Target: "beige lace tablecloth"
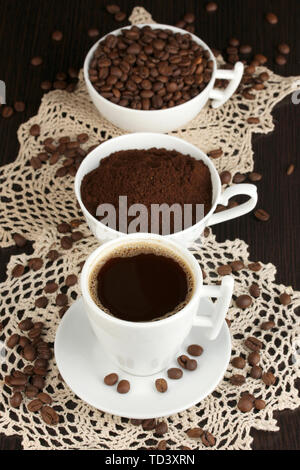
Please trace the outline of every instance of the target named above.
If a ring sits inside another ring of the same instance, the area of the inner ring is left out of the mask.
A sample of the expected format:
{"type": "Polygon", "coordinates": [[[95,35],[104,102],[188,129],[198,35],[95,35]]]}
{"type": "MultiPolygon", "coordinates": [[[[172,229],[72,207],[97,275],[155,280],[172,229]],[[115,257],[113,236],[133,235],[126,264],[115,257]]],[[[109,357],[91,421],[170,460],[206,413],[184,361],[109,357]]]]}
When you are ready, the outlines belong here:
{"type": "MultiPolygon", "coordinates": [[[[45,164],[38,170],[34,170],[29,163],[31,158],[42,151],[44,138],[68,135],[74,138],[83,131],[90,135],[88,146],[113,136],[121,135],[121,131],[103,119],[90,102],[81,74],[78,89],[72,94],[60,91],[54,91],[44,95],[38,114],[19,128],[20,152],[15,162],[1,168],[0,189],[1,247],[12,246],[12,232],[25,233],[26,239],[33,240],[34,253],[29,256],[24,254],[12,257],[7,268],[8,279],[1,287],[1,320],[4,325],[0,338],[3,342],[15,331],[20,320],[28,316],[44,322],[47,340],[53,342],[60,319],[55,301],[56,294],[48,294],[50,301],[46,309],[34,308],[35,298],[41,295],[46,281],[54,280],[62,286],[67,275],[80,273],[79,265],[96,246],[97,242],[84,223],[80,228],[86,236],[67,251],[61,250],[56,229],[57,223],[80,217],[73,190],[73,177],[54,178],[58,166],[45,164]],[[27,271],[19,278],[12,278],[10,274],[16,263],[26,265],[31,257],[42,257],[45,265],[38,271],[27,271]],[[57,249],[62,255],[52,263],[45,259],[50,249],[57,249]],[[35,122],[41,126],[41,135],[37,138],[29,135],[29,129],[35,122]]],[[[244,338],[253,335],[261,339],[265,345],[261,363],[265,371],[271,369],[278,379],[273,387],[266,387],[261,380],[248,379],[242,387],[232,386],[228,379],[234,373],[231,365],[217,390],[196,406],[167,419],[169,428],[166,438],[169,448],[178,449],[182,444],[194,448],[203,448],[201,441],[191,441],[184,432],[191,427],[201,426],[216,437],[216,449],[251,449],[250,428],[275,431],[279,429],[273,415],[275,410],[293,409],[299,406],[300,402],[294,382],[299,375],[299,320],[294,310],[300,306],[300,293],[275,283],[276,268],[268,263],[257,273],[246,268],[234,275],[235,285],[234,296],[247,292],[251,283],[256,282],[263,292],[253,303],[252,307],[244,312],[236,308],[234,298],[228,314],[231,323],[233,355],[246,354],[243,344],[244,338]],[[241,414],[236,405],[241,392],[246,390],[267,402],[265,410],[241,414]],[[272,333],[260,331],[259,324],[267,319],[275,321],[276,326],[272,333]],[[279,296],[284,290],[292,294],[292,303],[287,306],[280,305],[279,296]]],[[[37,413],[28,412],[25,399],[18,410],[9,407],[10,388],[1,386],[0,407],[0,432],[10,435],[16,434],[22,436],[23,449],[133,449],[154,447],[160,439],[123,419],[92,408],[77,398],[60,377],[53,358],[45,389],[53,397],[53,406],[61,417],[57,427],[48,427],[37,413]]],[[[296,78],[282,78],[269,71],[270,79],[265,90],[257,92],[255,100],[246,102],[247,108],[240,106],[241,97],[237,94],[220,109],[214,110],[207,106],[195,120],[174,133],[198,146],[205,151],[221,147],[225,154],[214,162],[219,170],[246,172],[253,169],[253,153],[251,147],[251,132],[268,133],[274,128],[271,112],[274,105],[293,90],[296,78]],[[260,124],[250,126],[246,120],[250,116],[259,116],[260,124]]],[[[200,251],[197,243],[192,247],[207,275],[209,284],[220,279],[216,270],[219,265],[238,259],[248,264],[248,246],[239,240],[217,243],[211,233],[204,241],[200,251]]],[[[22,368],[26,363],[16,351],[8,350],[5,357],[0,357],[0,380],[14,368],[22,368]]],[[[142,23],[154,21],[143,8],[135,8],[130,18],[132,23],[142,23]]],[[[80,293],[77,284],[67,291],[71,303],[80,293]]]]}

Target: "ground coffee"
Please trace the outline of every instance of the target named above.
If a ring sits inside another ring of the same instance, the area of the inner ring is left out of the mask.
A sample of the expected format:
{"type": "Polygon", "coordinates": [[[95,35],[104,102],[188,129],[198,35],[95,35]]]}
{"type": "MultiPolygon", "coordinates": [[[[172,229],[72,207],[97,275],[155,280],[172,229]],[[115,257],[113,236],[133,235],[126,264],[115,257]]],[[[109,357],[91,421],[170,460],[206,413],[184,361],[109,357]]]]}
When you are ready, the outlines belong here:
{"type": "MultiPolygon", "coordinates": [[[[119,229],[119,196],[127,196],[127,203],[128,207],[134,204],[142,204],[147,207],[149,215],[149,233],[151,229],[151,204],[167,204],[171,206],[176,203],[183,209],[185,204],[191,204],[193,209],[191,226],[197,222],[196,205],[204,204],[204,215],[208,214],[212,204],[212,185],[210,172],[208,168],[201,160],[197,160],[189,155],[184,155],[174,150],[152,148],[148,150],[139,150],[135,149],[116,152],[101,160],[99,166],[84,177],[81,186],[81,195],[83,203],[89,212],[95,217],[97,209],[100,204],[111,204],[116,208],[117,222],[117,229],[119,229]]],[[[177,231],[171,213],[170,226],[170,234],[177,231]]],[[[160,222],[159,233],[163,233],[160,222]]],[[[128,216],[128,226],[132,219],[128,216]]],[[[102,217],[97,217],[99,221],[102,217]]]]}

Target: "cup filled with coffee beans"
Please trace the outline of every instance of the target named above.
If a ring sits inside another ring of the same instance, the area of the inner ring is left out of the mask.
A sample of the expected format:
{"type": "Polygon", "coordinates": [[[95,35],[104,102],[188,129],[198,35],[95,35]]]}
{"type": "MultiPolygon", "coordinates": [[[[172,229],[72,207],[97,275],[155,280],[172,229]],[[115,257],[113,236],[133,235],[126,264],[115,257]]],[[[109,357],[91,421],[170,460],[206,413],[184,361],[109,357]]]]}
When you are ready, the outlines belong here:
{"type": "Polygon", "coordinates": [[[86,313],[95,334],[104,349],[117,366],[134,375],[145,376],[158,372],[169,365],[193,326],[203,327],[210,340],[214,340],[219,334],[229,306],[233,289],[233,278],[229,276],[224,277],[220,286],[203,286],[202,272],[197,261],[191,253],[174,242],[158,235],[146,234],[134,234],[122,239],[114,240],[100,246],[90,255],[85,264],[81,276],[81,288],[86,313]],[[202,297],[217,298],[216,303],[210,302],[210,311],[201,311],[200,301],[202,297]]]}
{"type": "Polygon", "coordinates": [[[82,211],[93,234],[102,243],[119,237],[138,232],[159,234],[187,246],[199,238],[206,227],[243,215],[253,210],[257,201],[257,190],[254,184],[237,184],[227,188],[222,192],[221,180],[211,159],[197,147],[177,137],[152,133],[136,133],[113,138],[100,145],[85,157],[78,170],[75,179],[75,192],[82,211]],[[246,195],[251,198],[239,205],[226,209],[229,199],[238,195],[246,195]],[[224,210],[215,213],[218,204],[224,205],[224,210]]]}
{"type": "Polygon", "coordinates": [[[165,133],[183,126],[193,119],[211,98],[214,109],[220,106],[230,98],[239,85],[243,72],[243,63],[237,62],[232,70],[218,69],[214,55],[208,46],[198,37],[179,28],[160,24],[142,24],[118,29],[99,40],[90,50],[86,57],[84,65],[84,76],[87,88],[94,105],[104,117],[119,128],[132,132],[144,131],[165,133]],[[214,88],[216,79],[224,79],[230,82],[225,90],[214,88]]]}

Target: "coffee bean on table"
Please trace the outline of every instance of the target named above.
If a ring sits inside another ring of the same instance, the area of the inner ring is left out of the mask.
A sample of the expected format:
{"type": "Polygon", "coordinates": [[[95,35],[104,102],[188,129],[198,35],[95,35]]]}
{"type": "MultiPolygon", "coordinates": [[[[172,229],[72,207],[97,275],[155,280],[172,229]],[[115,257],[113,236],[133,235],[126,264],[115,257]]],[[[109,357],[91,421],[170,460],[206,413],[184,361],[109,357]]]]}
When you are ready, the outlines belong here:
{"type": "Polygon", "coordinates": [[[12,273],[12,277],[16,277],[14,278],[21,277],[23,275],[25,268],[23,265],[19,264],[17,265],[13,268],[11,275],[12,273]]]}
{"type": "Polygon", "coordinates": [[[235,374],[231,376],[230,379],[229,378],[231,384],[235,386],[240,386],[244,384],[246,379],[245,378],[243,375],[239,374],[235,374]]]}
{"type": "Polygon", "coordinates": [[[278,54],[275,59],[275,62],[279,65],[285,65],[287,62],[287,60],[285,56],[280,54],[278,54]]]}
{"type": "Polygon", "coordinates": [[[254,283],[250,286],[249,290],[249,294],[250,293],[252,297],[257,298],[260,296],[260,290],[259,286],[255,283],[254,283]]]}
{"type": "Polygon", "coordinates": [[[178,368],[170,368],[169,370],[168,368],[167,374],[170,379],[177,380],[181,378],[183,374],[182,370],[178,368]]]}
{"type": "Polygon", "coordinates": [[[155,384],[157,391],[161,393],[165,393],[167,391],[168,387],[167,381],[163,378],[158,378],[160,379],[156,379],[155,384]]]}
{"type": "Polygon", "coordinates": [[[42,392],[38,394],[37,397],[40,401],[44,404],[50,405],[52,403],[52,399],[51,396],[46,393],[42,392]]]}
{"type": "Polygon", "coordinates": [[[47,282],[44,288],[44,292],[47,293],[51,293],[55,292],[58,288],[58,284],[55,282],[47,282]]]}
{"type": "Polygon", "coordinates": [[[278,23],[278,19],[277,15],[271,12],[270,12],[266,14],[266,19],[268,23],[273,25],[278,23]]]}
{"type": "Polygon", "coordinates": [[[114,15],[120,11],[120,7],[118,5],[114,4],[110,4],[106,5],[106,8],[107,12],[113,15],[114,15]]]}
{"type": "Polygon", "coordinates": [[[30,161],[31,166],[36,170],[41,168],[42,164],[38,157],[32,157],[30,161]]]}
{"type": "Polygon", "coordinates": [[[123,22],[126,18],[126,13],[120,11],[118,12],[114,15],[114,17],[115,21],[119,22],[123,22]]]}
{"type": "Polygon", "coordinates": [[[186,431],[186,433],[188,437],[194,439],[200,439],[204,432],[202,428],[198,427],[195,428],[192,428],[186,431]]]}
{"type": "Polygon", "coordinates": [[[206,431],[204,431],[204,432],[201,436],[202,443],[203,443],[205,447],[213,447],[215,445],[216,441],[214,436],[210,433],[206,431]]]}
{"type": "Polygon", "coordinates": [[[231,176],[232,177],[230,172],[228,171],[224,171],[219,175],[220,177],[222,186],[224,184],[229,184],[231,180],[231,176]]]}
{"type": "Polygon", "coordinates": [[[25,103],[21,101],[16,101],[14,104],[14,108],[16,112],[23,112],[25,109],[25,103]]]}
{"type": "Polygon", "coordinates": [[[29,131],[32,136],[39,136],[40,134],[40,126],[37,124],[33,124],[35,125],[32,125],[29,131]]]}
{"type": "Polygon", "coordinates": [[[158,443],[157,448],[157,450],[167,450],[167,442],[166,440],[162,440],[158,443]]]}
{"type": "Polygon", "coordinates": [[[100,35],[100,33],[99,29],[95,28],[90,28],[88,31],[88,36],[92,38],[96,37],[100,35]]]}
{"type": "Polygon", "coordinates": [[[130,423],[135,426],[139,426],[141,425],[143,420],[141,419],[132,419],[131,418],[130,423]]]}
{"type": "Polygon", "coordinates": [[[67,276],[65,282],[66,286],[70,287],[76,284],[78,280],[77,276],[73,274],[71,274],[67,276]]]}
{"type": "Polygon", "coordinates": [[[56,250],[50,250],[47,255],[47,257],[50,261],[54,261],[59,258],[60,255],[58,251],[56,250]]]}
{"type": "Polygon", "coordinates": [[[261,399],[255,399],[254,404],[255,409],[260,410],[264,409],[266,405],[265,401],[261,399]]]}
{"type": "Polygon", "coordinates": [[[278,52],[279,50],[280,54],[284,54],[286,55],[290,53],[290,46],[288,44],[284,43],[280,43],[278,46],[278,52]]]}
{"type": "Polygon", "coordinates": [[[258,364],[260,360],[260,354],[258,352],[254,351],[250,353],[248,357],[248,363],[253,366],[259,365],[258,364]]]}
{"type": "Polygon", "coordinates": [[[25,359],[31,362],[35,360],[37,356],[37,352],[35,348],[31,345],[29,344],[24,347],[23,352],[22,354],[25,359]]]}
{"type": "Polygon", "coordinates": [[[63,222],[64,223],[60,223],[57,227],[57,231],[60,233],[67,233],[72,231],[72,227],[67,223],[63,222]]]}
{"type": "Polygon", "coordinates": [[[255,365],[251,368],[250,372],[250,376],[255,379],[258,379],[262,377],[262,370],[259,366],[255,365]]]}
{"type": "Polygon", "coordinates": [[[214,159],[219,158],[223,155],[223,150],[219,148],[219,149],[212,150],[208,152],[208,155],[209,157],[214,159]]]}
{"type": "Polygon", "coordinates": [[[68,304],[68,296],[65,294],[61,293],[57,295],[56,300],[56,305],[60,306],[64,306],[68,304]]]}
{"type": "Polygon", "coordinates": [[[246,363],[245,359],[241,357],[234,357],[231,362],[234,367],[236,368],[243,369],[245,367],[246,363]]]}
{"type": "Polygon", "coordinates": [[[262,269],[262,265],[258,262],[253,262],[255,263],[250,263],[248,266],[249,269],[255,272],[257,272],[261,270],[262,269]]]}
{"type": "Polygon", "coordinates": [[[31,62],[31,65],[36,66],[38,66],[42,64],[43,62],[43,61],[42,57],[38,56],[36,56],[32,58],[30,62],[31,62]]]}
{"type": "Polygon", "coordinates": [[[253,403],[251,399],[245,396],[239,399],[237,406],[240,411],[244,413],[249,412],[253,409],[253,403]]]}
{"type": "Polygon", "coordinates": [[[57,30],[53,32],[51,36],[53,40],[58,42],[62,40],[63,38],[63,33],[61,31],[57,30]]]}
{"type": "Polygon", "coordinates": [[[82,232],[78,231],[74,232],[71,235],[72,240],[75,242],[80,240],[84,237],[83,236],[82,232]]]}
{"type": "Polygon", "coordinates": [[[260,173],[256,172],[250,172],[248,176],[251,182],[256,182],[261,180],[262,179],[262,175],[260,173]]]}
{"type": "Polygon", "coordinates": [[[13,239],[16,245],[16,246],[20,247],[24,247],[27,243],[27,239],[23,236],[20,234],[16,233],[13,235],[13,239]]]}
{"type": "Polygon", "coordinates": [[[27,318],[23,320],[18,324],[19,329],[23,331],[29,331],[34,326],[32,320],[29,318],[27,318]]]}
{"type": "Polygon", "coordinates": [[[267,322],[263,322],[260,326],[261,329],[265,331],[268,331],[274,328],[275,326],[275,322],[273,321],[265,321],[267,322]]]}
{"type": "Polygon", "coordinates": [[[282,293],[279,298],[281,304],[285,306],[290,304],[291,302],[291,297],[290,295],[286,293],[282,293]]]}
{"type": "Polygon", "coordinates": [[[263,345],[263,343],[255,337],[248,337],[244,342],[245,346],[252,351],[257,352],[261,350],[263,345]]]}
{"type": "Polygon", "coordinates": [[[213,12],[215,12],[218,8],[218,6],[216,2],[208,2],[206,5],[206,11],[210,13],[213,12]]]}
{"type": "Polygon", "coordinates": [[[43,402],[37,398],[28,403],[27,407],[28,411],[32,412],[36,412],[40,410],[43,406],[43,402]]]}
{"type": "Polygon", "coordinates": [[[152,418],[154,419],[146,419],[142,421],[142,424],[143,430],[147,431],[151,431],[151,430],[155,429],[156,425],[156,419],[152,418]]]}
{"type": "Polygon", "coordinates": [[[67,250],[72,248],[73,244],[73,242],[72,238],[68,236],[64,236],[61,240],[61,244],[62,248],[67,249],[67,250]]]}
{"type": "Polygon", "coordinates": [[[15,408],[19,408],[22,402],[22,394],[19,392],[15,392],[10,399],[10,403],[11,407],[15,408]]]}
{"type": "Polygon", "coordinates": [[[47,425],[57,425],[59,422],[59,417],[55,410],[49,406],[43,406],[43,407],[40,412],[41,412],[41,414],[42,418],[47,425]]]}
{"type": "Polygon", "coordinates": [[[43,260],[40,258],[33,258],[29,260],[28,263],[29,268],[33,270],[34,271],[38,271],[43,265],[43,260]]]}
{"type": "Polygon", "coordinates": [[[240,260],[236,260],[232,262],[231,261],[230,265],[233,272],[237,272],[241,270],[245,267],[243,262],[240,260]]]}
{"type": "Polygon", "coordinates": [[[48,300],[45,296],[43,296],[36,299],[35,304],[36,307],[41,308],[46,308],[48,304],[49,301],[48,300]]]}
{"type": "Polygon", "coordinates": [[[30,344],[30,340],[26,337],[25,336],[21,336],[20,339],[19,344],[21,348],[23,348],[28,344],[30,344]]]}
{"type": "Polygon", "coordinates": [[[245,181],[246,179],[246,175],[242,174],[238,172],[238,173],[235,174],[233,178],[233,182],[236,183],[241,183],[245,181]]]}
{"type": "Polygon", "coordinates": [[[7,105],[2,107],[1,114],[3,118],[10,118],[13,114],[14,112],[12,107],[7,105]]]}
{"type": "Polygon", "coordinates": [[[43,377],[38,375],[34,375],[32,378],[32,385],[38,389],[41,390],[44,388],[45,382],[45,381],[43,377]]]}
{"type": "Polygon", "coordinates": [[[276,379],[273,373],[269,372],[262,374],[262,379],[264,383],[268,386],[274,385],[276,379]]]}
{"type": "Polygon", "coordinates": [[[217,268],[217,270],[218,274],[222,276],[228,275],[231,274],[232,270],[231,266],[229,265],[222,265],[217,268]]]}
{"type": "Polygon", "coordinates": [[[119,379],[117,374],[116,373],[112,373],[107,375],[104,377],[104,383],[109,386],[115,385],[119,379]]]}
{"type": "Polygon", "coordinates": [[[187,351],[190,355],[195,356],[201,356],[203,352],[203,348],[200,345],[194,344],[188,346],[187,351]]]}
{"type": "Polygon", "coordinates": [[[295,169],[295,165],[294,164],[290,164],[287,169],[286,174],[289,176],[293,173],[295,169]]]}
{"type": "Polygon", "coordinates": [[[25,389],[25,394],[27,398],[33,398],[37,396],[39,389],[36,387],[32,385],[27,385],[25,389]]]}
{"type": "Polygon", "coordinates": [[[159,436],[163,436],[168,430],[168,426],[166,422],[164,421],[160,421],[162,422],[158,422],[155,427],[155,433],[159,435],[159,436]]]}
{"type": "Polygon", "coordinates": [[[117,389],[118,393],[123,394],[125,394],[129,392],[130,388],[130,384],[128,380],[121,380],[118,384],[117,389]]]}
{"type": "Polygon", "coordinates": [[[251,306],[252,304],[252,299],[249,295],[245,294],[241,295],[236,299],[236,304],[238,308],[245,309],[251,306]]]}
{"type": "Polygon", "coordinates": [[[251,53],[252,51],[252,47],[249,45],[241,45],[239,49],[239,50],[241,54],[245,54],[246,55],[251,53]]]}
{"type": "Polygon", "coordinates": [[[196,18],[195,19],[195,14],[190,12],[189,12],[184,15],[183,20],[185,23],[190,24],[194,23],[196,18]]]}
{"type": "Polygon", "coordinates": [[[47,91],[51,90],[52,86],[52,82],[51,82],[47,80],[44,81],[40,83],[42,84],[40,86],[42,90],[47,91]]]}
{"type": "Polygon", "coordinates": [[[7,341],[6,346],[11,349],[13,348],[19,343],[20,337],[18,334],[12,334],[7,341]]]}

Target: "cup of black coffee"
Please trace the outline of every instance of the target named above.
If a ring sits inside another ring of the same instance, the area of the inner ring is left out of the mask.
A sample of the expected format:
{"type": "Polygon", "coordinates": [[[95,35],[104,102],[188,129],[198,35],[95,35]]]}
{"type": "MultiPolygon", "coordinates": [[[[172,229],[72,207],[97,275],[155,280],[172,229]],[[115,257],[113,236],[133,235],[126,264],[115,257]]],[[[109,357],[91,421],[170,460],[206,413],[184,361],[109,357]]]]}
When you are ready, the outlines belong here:
{"type": "Polygon", "coordinates": [[[134,234],[122,239],[113,240],[101,246],[92,253],[84,265],[81,278],[81,287],[87,315],[93,329],[104,350],[119,367],[132,374],[143,376],[154,374],[167,366],[175,356],[193,325],[205,327],[209,338],[213,340],[217,337],[223,324],[233,291],[233,279],[229,276],[224,277],[221,286],[203,286],[201,269],[192,254],[177,244],[158,235],[148,234],[134,234]],[[211,313],[199,311],[199,302],[201,297],[211,297],[218,298],[217,302],[211,304],[211,313]]]}

